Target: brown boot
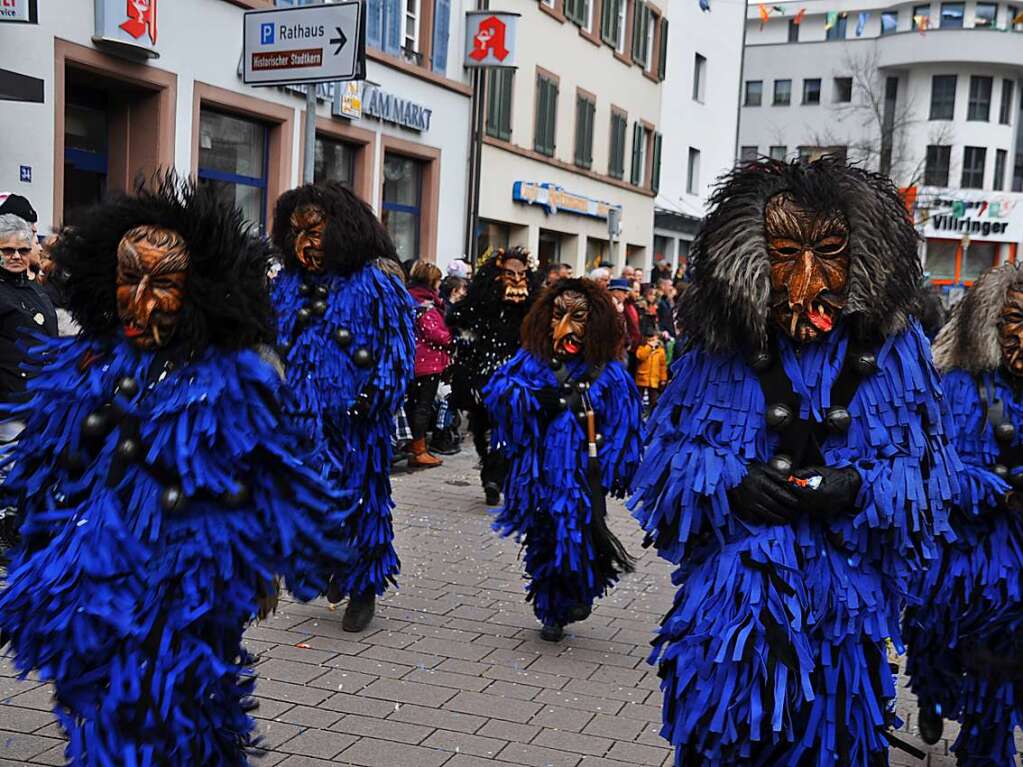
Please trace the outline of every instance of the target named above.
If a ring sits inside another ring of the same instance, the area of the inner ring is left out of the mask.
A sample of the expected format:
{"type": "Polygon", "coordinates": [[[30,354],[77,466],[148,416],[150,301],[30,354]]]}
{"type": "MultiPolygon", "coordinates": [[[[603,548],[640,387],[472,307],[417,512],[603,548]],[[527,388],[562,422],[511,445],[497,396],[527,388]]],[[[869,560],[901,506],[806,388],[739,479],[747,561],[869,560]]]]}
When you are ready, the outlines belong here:
{"type": "Polygon", "coordinates": [[[430,468],[442,465],[443,460],[429,453],[427,447],[425,438],[421,438],[412,442],[409,448],[410,456],[408,462],[409,468],[430,468]]]}

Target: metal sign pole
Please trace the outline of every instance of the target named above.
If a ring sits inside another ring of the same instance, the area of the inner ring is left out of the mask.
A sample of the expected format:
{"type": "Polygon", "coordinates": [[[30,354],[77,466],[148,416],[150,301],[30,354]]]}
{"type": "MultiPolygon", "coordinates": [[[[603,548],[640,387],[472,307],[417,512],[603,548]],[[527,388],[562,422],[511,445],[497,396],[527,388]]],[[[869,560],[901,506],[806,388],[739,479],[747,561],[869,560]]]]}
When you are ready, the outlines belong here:
{"type": "Polygon", "coordinates": [[[316,133],[317,84],[308,84],[306,88],[306,96],[304,156],[303,183],[309,184],[314,182],[315,166],[316,133]]]}
{"type": "Polygon", "coordinates": [[[475,269],[479,246],[479,210],[482,163],[484,116],[486,105],[485,87],[486,83],[486,70],[481,69],[476,71],[476,86],[474,90],[476,105],[473,144],[473,165],[471,173],[472,193],[470,212],[470,262],[475,269]]]}

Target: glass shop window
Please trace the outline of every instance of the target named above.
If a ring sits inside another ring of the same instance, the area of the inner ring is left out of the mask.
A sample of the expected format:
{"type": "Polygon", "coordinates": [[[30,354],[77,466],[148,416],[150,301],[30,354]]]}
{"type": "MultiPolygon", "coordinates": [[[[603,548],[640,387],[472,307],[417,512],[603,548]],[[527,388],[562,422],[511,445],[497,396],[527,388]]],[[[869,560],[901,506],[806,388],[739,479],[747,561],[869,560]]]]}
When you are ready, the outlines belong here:
{"type": "Polygon", "coordinates": [[[419,258],[420,248],[423,163],[415,159],[387,152],[384,162],[384,184],[382,210],[382,220],[391,238],[402,261],[419,258]]]}
{"type": "Polygon", "coordinates": [[[201,184],[212,186],[222,199],[240,209],[246,221],[255,227],[265,227],[266,217],[268,128],[259,122],[203,108],[200,113],[200,128],[198,177],[201,184]]]}

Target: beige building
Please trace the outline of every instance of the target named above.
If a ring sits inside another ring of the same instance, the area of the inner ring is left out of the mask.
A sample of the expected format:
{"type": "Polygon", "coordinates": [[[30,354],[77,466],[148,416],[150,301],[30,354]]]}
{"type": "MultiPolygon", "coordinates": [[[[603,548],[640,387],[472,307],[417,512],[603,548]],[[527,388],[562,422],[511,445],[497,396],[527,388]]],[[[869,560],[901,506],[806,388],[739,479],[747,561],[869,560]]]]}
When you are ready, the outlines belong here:
{"type": "Polygon", "coordinates": [[[520,13],[516,70],[493,70],[487,75],[485,129],[481,176],[479,249],[525,244],[545,263],[571,263],[577,274],[599,263],[631,264],[649,269],[652,261],[654,201],[659,184],[661,143],[659,128],[661,82],[665,73],[666,22],[662,8],[645,0],[505,0],[491,9],[520,13]],[[614,255],[610,251],[608,218],[611,208],[621,209],[621,230],[614,255]]]}

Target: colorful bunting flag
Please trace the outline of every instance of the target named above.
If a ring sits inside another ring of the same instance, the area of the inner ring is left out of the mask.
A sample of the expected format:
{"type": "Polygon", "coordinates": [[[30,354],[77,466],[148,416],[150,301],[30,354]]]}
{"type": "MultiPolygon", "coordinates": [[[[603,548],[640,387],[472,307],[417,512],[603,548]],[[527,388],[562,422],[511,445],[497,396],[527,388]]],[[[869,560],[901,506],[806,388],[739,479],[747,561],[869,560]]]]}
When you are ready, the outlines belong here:
{"type": "Polygon", "coordinates": [[[699,0],[699,6],[702,11],[706,12],[710,12],[710,0],[699,0]]]}
{"type": "Polygon", "coordinates": [[[807,10],[806,8],[801,8],[797,13],[793,20],[793,22],[797,25],[801,24],[806,14],[807,10]]]}
{"type": "Polygon", "coordinates": [[[1023,24],[1023,12],[1020,12],[1013,18],[1011,23],[1014,25],[1019,24],[1023,24]]]}
{"type": "Polygon", "coordinates": [[[930,22],[930,16],[918,15],[913,17],[914,24],[917,30],[923,35],[925,34],[930,22]]]}
{"type": "Polygon", "coordinates": [[[837,23],[838,13],[834,11],[827,12],[825,30],[829,30],[834,27],[837,23]]]}
{"type": "Polygon", "coordinates": [[[780,7],[775,5],[776,6],[772,6],[771,11],[776,12],[780,15],[784,16],[786,14],[785,13],[784,9],[780,7]]]}
{"type": "Polygon", "coordinates": [[[865,31],[865,27],[870,15],[869,12],[860,12],[858,18],[856,30],[856,36],[861,37],[865,31]]]}
{"type": "Polygon", "coordinates": [[[766,5],[762,4],[758,4],[759,13],[761,20],[762,24],[767,22],[769,20],[770,12],[766,5]]]}

